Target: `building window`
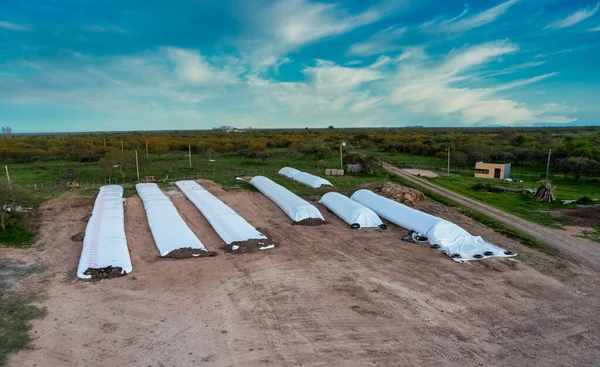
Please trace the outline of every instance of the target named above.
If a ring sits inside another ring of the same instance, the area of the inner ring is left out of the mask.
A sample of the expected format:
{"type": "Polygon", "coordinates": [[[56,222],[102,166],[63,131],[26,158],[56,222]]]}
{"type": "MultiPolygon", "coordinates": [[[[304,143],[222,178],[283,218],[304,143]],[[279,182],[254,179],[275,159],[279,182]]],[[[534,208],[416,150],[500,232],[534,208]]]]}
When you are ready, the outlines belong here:
{"type": "Polygon", "coordinates": [[[489,174],[489,169],[475,169],[475,173],[480,174],[487,174],[485,175],[489,174]]]}

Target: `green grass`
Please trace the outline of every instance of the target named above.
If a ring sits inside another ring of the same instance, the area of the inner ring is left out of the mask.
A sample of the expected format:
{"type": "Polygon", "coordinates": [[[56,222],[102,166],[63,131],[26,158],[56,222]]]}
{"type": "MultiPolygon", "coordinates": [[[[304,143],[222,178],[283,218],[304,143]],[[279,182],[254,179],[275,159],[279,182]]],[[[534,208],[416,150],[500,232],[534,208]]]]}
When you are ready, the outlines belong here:
{"type": "Polygon", "coordinates": [[[583,233],[583,237],[596,242],[600,243],[600,226],[596,226],[598,227],[594,227],[593,230],[589,231],[584,231],[583,233]]]}
{"type": "MultiPolygon", "coordinates": [[[[216,162],[210,162],[201,154],[192,154],[192,168],[189,168],[189,161],[185,152],[177,152],[172,160],[166,155],[150,155],[147,162],[144,157],[140,157],[140,177],[155,176],[162,180],[166,179],[171,180],[187,178],[209,178],[219,176],[232,176],[237,174],[275,171],[284,166],[291,165],[301,170],[318,168],[317,159],[309,156],[302,156],[294,158],[288,158],[285,151],[272,152],[272,157],[265,160],[243,158],[233,153],[222,154],[216,158],[216,162]]],[[[11,180],[15,183],[32,190],[36,184],[38,190],[59,189],[59,184],[67,181],[68,170],[74,170],[78,181],[85,184],[132,183],[136,181],[137,177],[135,168],[125,169],[125,179],[115,171],[110,172],[102,171],[97,162],[83,163],[68,161],[59,160],[55,161],[42,161],[31,163],[9,164],[11,180]]],[[[337,168],[339,164],[338,155],[332,154],[324,158],[328,164],[319,168],[337,168]]],[[[4,176],[0,174],[0,180],[7,180],[4,176]]]]}
{"type": "Polygon", "coordinates": [[[557,256],[561,253],[554,248],[527,235],[519,231],[505,225],[501,222],[494,219],[479,212],[459,204],[448,198],[428,190],[421,186],[413,183],[399,176],[393,176],[392,180],[402,185],[416,189],[422,192],[431,199],[439,202],[449,207],[454,207],[459,209],[462,213],[475,220],[493,229],[498,232],[518,241],[524,245],[551,255],[557,256]]]}
{"type": "Polygon", "coordinates": [[[463,175],[453,175],[449,177],[443,176],[429,180],[438,185],[482,202],[535,223],[546,226],[559,228],[568,223],[566,218],[553,217],[550,212],[554,209],[572,207],[559,202],[563,200],[573,200],[586,196],[594,198],[600,196],[600,183],[593,181],[583,181],[579,183],[570,180],[556,179],[552,184],[557,188],[554,192],[557,202],[553,203],[541,203],[533,200],[533,194],[524,194],[516,192],[491,192],[474,190],[473,186],[478,183],[482,183],[505,187],[522,189],[533,188],[538,188],[540,184],[535,179],[525,178],[523,183],[518,183],[476,178],[463,175]]]}
{"type": "Polygon", "coordinates": [[[9,355],[28,346],[30,339],[28,332],[31,328],[30,321],[35,319],[44,317],[47,312],[43,309],[30,304],[34,300],[29,296],[16,295],[12,293],[0,294],[0,365],[4,365],[9,355]]]}
{"type": "Polygon", "coordinates": [[[22,223],[19,217],[15,216],[9,216],[6,221],[5,226],[6,230],[0,230],[0,246],[8,247],[23,248],[31,246],[37,237],[37,233],[31,232],[26,229],[21,223],[22,223]]]}

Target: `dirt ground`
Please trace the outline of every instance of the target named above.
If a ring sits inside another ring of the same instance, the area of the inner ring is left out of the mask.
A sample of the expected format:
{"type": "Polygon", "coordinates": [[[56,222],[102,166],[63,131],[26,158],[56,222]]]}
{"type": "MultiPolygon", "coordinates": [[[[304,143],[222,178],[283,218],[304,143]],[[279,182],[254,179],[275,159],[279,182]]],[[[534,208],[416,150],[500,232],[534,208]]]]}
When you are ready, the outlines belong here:
{"type": "Polygon", "coordinates": [[[47,271],[24,279],[18,286],[36,288],[42,293],[41,305],[47,308],[48,316],[34,322],[32,348],[11,356],[10,366],[291,366],[489,366],[595,366],[600,359],[600,291],[598,274],[528,249],[449,208],[435,203],[421,203],[421,208],[453,220],[471,232],[518,253],[517,262],[499,258],[460,264],[423,244],[406,243],[398,240],[407,231],[391,225],[388,230],[354,230],[319,206],[329,224],[313,227],[296,226],[269,200],[257,191],[223,191],[218,185],[203,180],[202,184],[275,241],[279,247],[267,252],[239,255],[223,254],[222,242],[195,207],[184,197],[172,192],[171,198],[193,230],[209,250],[220,252],[215,258],[160,259],[150,233],[141,201],[136,196],[126,200],[126,230],[134,271],[125,277],[95,282],[80,281],[73,278],[82,246],[70,239],[86,227],[81,219],[91,212],[93,199],[67,194],[44,204],[40,241],[30,250],[0,249],[0,258],[41,262],[47,271]]]}
{"type": "Polygon", "coordinates": [[[413,169],[402,169],[402,171],[410,174],[413,175],[421,176],[431,178],[435,178],[440,176],[434,172],[429,170],[413,169]]]}

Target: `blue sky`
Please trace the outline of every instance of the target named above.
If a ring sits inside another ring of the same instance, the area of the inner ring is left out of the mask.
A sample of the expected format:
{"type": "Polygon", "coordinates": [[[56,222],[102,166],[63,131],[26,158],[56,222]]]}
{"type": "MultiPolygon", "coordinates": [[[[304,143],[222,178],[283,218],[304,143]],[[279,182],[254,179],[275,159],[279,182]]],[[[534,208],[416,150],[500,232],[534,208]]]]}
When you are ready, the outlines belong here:
{"type": "Polygon", "coordinates": [[[423,125],[428,126],[483,126],[490,125],[529,126],[540,122],[562,124],[597,124],[600,119],[600,3],[587,1],[526,0],[482,1],[385,0],[340,2],[298,0],[252,1],[64,0],[3,0],[0,4],[0,124],[19,132],[184,129],[203,129],[221,125],[264,127],[351,127],[423,125]]]}

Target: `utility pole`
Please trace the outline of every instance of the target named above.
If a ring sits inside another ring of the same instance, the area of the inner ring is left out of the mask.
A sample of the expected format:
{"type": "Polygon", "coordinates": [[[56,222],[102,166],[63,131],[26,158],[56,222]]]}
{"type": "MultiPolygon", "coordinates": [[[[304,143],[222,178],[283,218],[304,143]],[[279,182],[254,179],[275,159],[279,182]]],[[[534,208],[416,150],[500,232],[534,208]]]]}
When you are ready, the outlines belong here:
{"type": "Polygon", "coordinates": [[[5,169],[7,178],[9,184],[11,183],[10,178],[8,167],[9,166],[5,165],[5,169]]]}
{"type": "Polygon", "coordinates": [[[106,150],[106,139],[103,139],[104,147],[106,150]]]}
{"type": "Polygon", "coordinates": [[[447,154],[448,152],[447,157],[448,158],[447,165],[447,176],[450,176],[450,147],[447,148],[447,154]]]}
{"type": "Polygon", "coordinates": [[[549,149],[548,159],[547,162],[546,179],[547,181],[549,177],[549,169],[551,157],[551,149],[549,149]]]}
{"type": "Polygon", "coordinates": [[[340,143],[340,169],[343,170],[343,146],[347,145],[345,144],[347,143],[344,142],[340,143]]]}
{"type": "Polygon", "coordinates": [[[147,161],[149,161],[149,154],[148,143],[146,140],[146,153],[147,161]]]}
{"type": "Polygon", "coordinates": [[[140,180],[139,166],[138,157],[138,152],[136,149],[135,153],[136,163],[137,179],[139,182],[140,180]]]}
{"type": "Polygon", "coordinates": [[[192,168],[192,160],[191,149],[191,145],[188,145],[189,151],[189,168],[192,168]]]}

